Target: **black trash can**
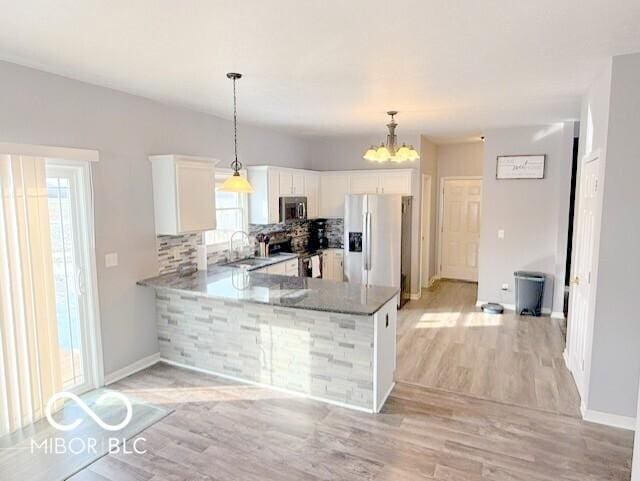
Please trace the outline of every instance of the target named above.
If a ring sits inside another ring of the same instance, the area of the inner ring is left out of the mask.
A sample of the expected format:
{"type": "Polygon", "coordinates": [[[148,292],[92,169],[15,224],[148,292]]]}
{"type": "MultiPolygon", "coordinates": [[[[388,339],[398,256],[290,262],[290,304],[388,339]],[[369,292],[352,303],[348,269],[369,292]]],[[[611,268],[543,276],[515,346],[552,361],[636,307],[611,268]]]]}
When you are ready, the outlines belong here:
{"type": "Polygon", "coordinates": [[[521,315],[525,315],[540,316],[542,309],[542,302],[545,280],[545,274],[540,272],[522,271],[514,271],[515,280],[516,314],[521,315]]]}

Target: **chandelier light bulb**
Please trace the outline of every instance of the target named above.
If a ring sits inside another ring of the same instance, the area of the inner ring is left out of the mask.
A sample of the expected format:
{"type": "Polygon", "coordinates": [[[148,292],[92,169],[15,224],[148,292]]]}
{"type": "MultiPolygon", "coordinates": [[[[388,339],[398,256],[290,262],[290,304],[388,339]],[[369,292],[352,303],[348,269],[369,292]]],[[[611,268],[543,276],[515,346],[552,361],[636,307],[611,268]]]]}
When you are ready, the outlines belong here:
{"type": "Polygon", "coordinates": [[[376,161],[378,160],[375,146],[371,145],[370,147],[365,153],[363,157],[366,160],[372,161],[376,161]]]}
{"type": "Polygon", "coordinates": [[[391,157],[391,155],[387,147],[382,143],[378,149],[377,148],[377,153],[378,161],[381,162],[388,161],[391,157]]]}

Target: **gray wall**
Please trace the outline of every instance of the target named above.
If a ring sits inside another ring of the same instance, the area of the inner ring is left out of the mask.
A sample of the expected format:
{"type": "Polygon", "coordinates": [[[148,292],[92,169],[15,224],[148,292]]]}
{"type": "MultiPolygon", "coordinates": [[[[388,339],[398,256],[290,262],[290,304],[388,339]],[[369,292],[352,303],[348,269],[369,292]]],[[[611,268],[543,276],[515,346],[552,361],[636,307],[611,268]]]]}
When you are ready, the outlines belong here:
{"type": "Polygon", "coordinates": [[[482,176],[483,172],[484,158],[484,142],[473,142],[471,143],[445,144],[437,146],[438,178],[454,176],[482,176]]]}
{"type": "MultiPolygon", "coordinates": [[[[370,145],[379,145],[381,141],[386,140],[387,127],[381,122],[380,133],[369,135],[322,137],[309,137],[309,153],[312,169],[323,171],[340,170],[350,170],[384,168],[415,168],[419,170],[420,161],[401,163],[401,164],[389,162],[377,163],[363,159],[363,154],[370,145]]],[[[417,151],[420,147],[420,138],[416,135],[403,135],[400,126],[397,133],[401,143],[413,144],[417,151]]]]}
{"type": "Polygon", "coordinates": [[[543,126],[521,127],[487,131],[484,153],[482,212],[479,272],[478,300],[495,301],[510,304],[514,303],[514,285],[513,272],[520,269],[542,271],[550,276],[545,293],[544,308],[562,311],[570,187],[571,163],[574,126],[572,122],[543,126]],[[496,156],[513,154],[546,154],[545,178],[541,180],[496,180],[496,156]],[[505,229],[505,238],[501,240],[496,236],[499,229],[505,229]],[[510,291],[505,293],[500,290],[503,283],[509,283],[510,291]]]}
{"type": "Polygon", "coordinates": [[[437,209],[438,187],[437,174],[438,176],[437,150],[437,146],[433,143],[425,136],[421,136],[421,145],[420,149],[421,155],[421,172],[431,177],[430,227],[429,238],[429,256],[428,279],[423,279],[423,285],[428,284],[429,281],[437,275],[437,252],[436,240],[437,224],[437,209]]]}
{"type": "Polygon", "coordinates": [[[637,211],[640,204],[640,190],[637,185],[640,175],[640,54],[613,57],[611,69],[604,72],[586,98],[583,110],[583,122],[587,121],[587,109],[597,119],[594,123],[594,147],[606,148],[602,217],[597,276],[597,287],[589,387],[587,406],[589,410],[635,417],[640,369],[640,327],[637,298],[640,291],[640,216],[637,211]],[[610,96],[606,88],[610,81],[610,96]]]}
{"type": "MultiPolygon", "coordinates": [[[[400,163],[400,164],[390,162],[380,163],[371,162],[362,158],[365,151],[370,145],[379,145],[382,140],[386,139],[386,128],[382,124],[380,134],[365,136],[340,136],[325,138],[309,138],[309,152],[311,168],[321,171],[328,171],[401,168],[414,168],[416,172],[413,179],[413,188],[416,193],[413,200],[412,223],[412,258],[411,289],[413,293],[419,293],[420,271],[420,232],[421,212],[420,189],[420,161],[400,163]]],[[[398,131],[400,142],[404,142],[408,145],[412,144],[416,150],[420,149],[420,138],[416,135],[404,135],[398,131]]]]}
{"type": "MultiPolygon", "coordinates": [[[[95,191],[96,244],[105,372],[109,374],[135,361],[158,352],[153,293],[134,284],[137,280],[157,274],[158,266],[156,253],[150,164],[146,157],[151,154],[176,153],[210,156],[221,159],[223,166],[233,158],[232,124],[227,120],[179,108],[173,108],[145,99],[0,61],[0,141],[95,149],[100,152],[100,162],[94,166],[93,176],[95,191]],[[104,268],[104,254],[114,251],[119,253],[119,267],[104,268]]],[[[248,164],[269,164],[298,167],[309,167],[307,143],[303,140],[265,129],[241,125],[239,133],[240,157],[248,164]]]]}

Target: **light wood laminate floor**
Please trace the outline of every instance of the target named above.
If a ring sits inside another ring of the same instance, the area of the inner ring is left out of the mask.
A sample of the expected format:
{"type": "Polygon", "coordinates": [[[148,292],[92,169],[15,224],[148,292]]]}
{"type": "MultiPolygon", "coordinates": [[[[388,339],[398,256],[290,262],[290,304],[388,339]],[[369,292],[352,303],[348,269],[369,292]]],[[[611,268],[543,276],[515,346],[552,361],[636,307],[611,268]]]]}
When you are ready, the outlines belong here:
{"type": "Polygon", "coordinates": [[[401,383],[397,385],[380,415],[366,414],[258,387],[239,384],[202,374],[158,364],[111,386],[146,400],[174,408],[174,412],[139,435],[145,438],[146,454],[111,454],[99,460],[73,477],[73,481],[179,481],[243,480],[251,481],[346,480],[531,481],[628,481],[631,461],[632,432],[582,422],[578,418],[492,402],[401,383]]]}
{"type": "Polygon", "coordinates": [[[396,379],[424,386],[501,402],[575,416],[579,415],[579,397],[574,381],[563,360],[564,340],[558,322],[548,317],[517,316],[512,312],[501,315],[484,314],[475,307],[477,284],[453,281],[440,281],[431,288],[423,290],[421,299],[407,304],[399,313],[398,330],[398,359],[396,379]]]}

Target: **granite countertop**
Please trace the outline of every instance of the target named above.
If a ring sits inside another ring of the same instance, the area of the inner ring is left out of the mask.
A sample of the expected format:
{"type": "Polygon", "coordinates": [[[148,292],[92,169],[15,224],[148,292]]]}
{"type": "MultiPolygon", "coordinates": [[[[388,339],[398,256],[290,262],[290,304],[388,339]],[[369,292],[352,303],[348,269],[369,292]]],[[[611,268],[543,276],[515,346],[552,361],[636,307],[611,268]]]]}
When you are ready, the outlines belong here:
{"type": "Polygon", "coordinates": [[[286,308],[296,308],[367,316],[372,315],[382,308],[388,301],[398,294],[398,289],[391,287],[371,286],[304,277],[295,277],[253,272],[243,269],[225,266],[215,266],[206,271],[199,271],[182,277],[177,274],[170,274],[138,281],[139,285],[217,299],[257,303],[286,308]]]}

